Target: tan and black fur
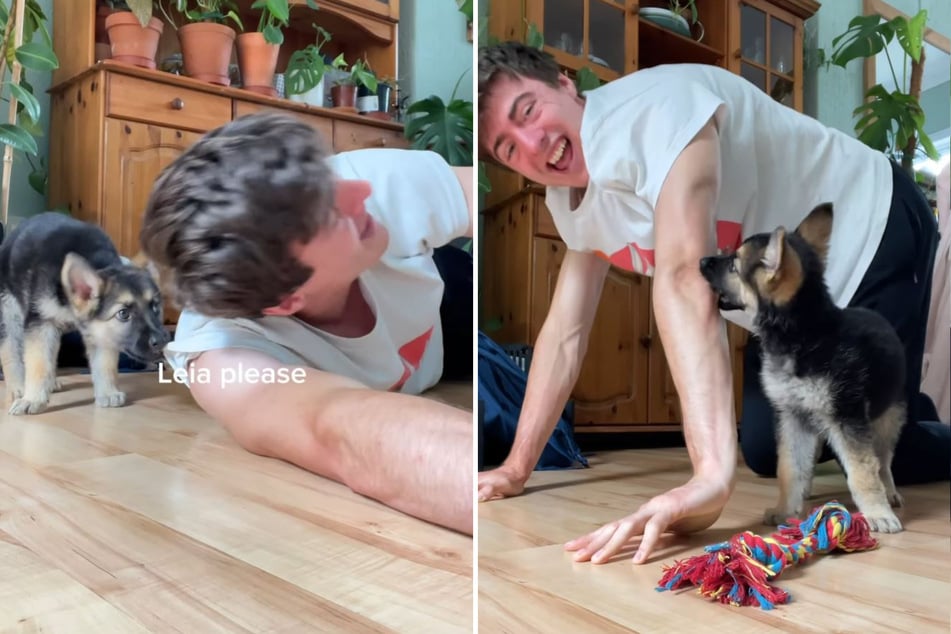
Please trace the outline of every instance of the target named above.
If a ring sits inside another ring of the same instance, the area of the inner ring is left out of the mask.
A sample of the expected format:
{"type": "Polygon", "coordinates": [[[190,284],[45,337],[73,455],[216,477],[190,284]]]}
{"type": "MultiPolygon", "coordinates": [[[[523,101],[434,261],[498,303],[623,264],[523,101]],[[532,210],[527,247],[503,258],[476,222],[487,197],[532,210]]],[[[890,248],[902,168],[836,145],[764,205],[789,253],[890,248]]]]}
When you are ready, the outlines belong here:
{"type": "Polygon", "coordinates": [[[162,324],[163,304],[155,279],[148,269],[122,260],[112,242],[99,227],[51,211],[25,219],[0,245],[0,362],[4,376],[9,414],[37,414],[47,408],[51,393],[59,389],[57,378],[57,361],[62,334],[78,330],[84,343],[93,381],[96,404],[101,407],[118,407],[125,404],[126,395],[117,387],[119,352],[146,363],[159,360],[170,337],[162,324]]]}
{"type": "Polygon", "coordinates": [[[792,516],[803,516],[805,499],[809,497],[815,462],[822,442],[828,442],[845,470],[852,498],[875,532],[899,532],[903,527],[891,507],[903,504],[892,479],[891,462],[898,437],[906,418],[904,349],[896,332],[883,316],[865,308],[840,308],[834,304],[825,283],[824,272],[833,221],[833,205],[825,204],[815,207],[792,234],[781,226],[774,231],[749,237],[736,252],[701,259],[700,270],[718,296],[722,310],[743,310],[753,319],[753,331],[761,340],[763,388],[777,415],[779,501],[776,508],[765,511],[764,522],[775,526],[792,516]]]}

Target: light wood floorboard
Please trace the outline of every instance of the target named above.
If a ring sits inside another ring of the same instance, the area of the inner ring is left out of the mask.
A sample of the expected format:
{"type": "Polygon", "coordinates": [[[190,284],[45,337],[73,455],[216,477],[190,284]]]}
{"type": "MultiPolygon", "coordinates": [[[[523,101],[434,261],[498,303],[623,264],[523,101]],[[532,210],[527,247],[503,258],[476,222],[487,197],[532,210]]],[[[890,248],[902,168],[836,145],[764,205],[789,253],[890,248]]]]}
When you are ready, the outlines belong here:
{"type": "MultiPolygon", "coordinates": [[[[951,490],[948,483],[899,487],[907,503],[899,512],[907,531],[892,535],[879,535],[881,548],[867,552],[819,556],[780,575],[776,583],[792,594],[792,602],[767,612],[756,607],[730,607],[702,598],[691,588],[675,592],[656,592],[663,565],[701,553],[704,546],[722,541],[744,530],[766,535],[771,529],[760,523],[763,510],[774,503],[776,480],[760,478],[741,465],[736,490],[722,517],[707,532],[687,537],[663,536],[661,545],[646,564],[636,566],[630,563],[638,541],[630,542],[619,556],[605,564],[575,563],[562,544],[630,513],[649,498],[685,481],[691,472],[684,448],[610,451],[595,455],[586,470],[535,472],[524,496],[479,504],[479,550],[478,599],[479,630],[483,632],[562,632],[717,633],[816,632],[946,633],[951,631],[951,490]]],[[[810,508],[835,498],[853,507],[842,472],[834,461],[818,466],[810,508]]]]}
{"type": "MultiPolygon", "coordinates": [[[[29,418],[0,414],[0,632],[108,633],[173,632],[192,634],[219,632],[277,633],[320,632],[471,632],[473,612],[472,539],[403,515],[344,487],[283,462],[251,455],[196,407],[184,386],[158,383],[156,373],[120,375],[131,404],[112,410],[95,409],[88,375],[66,376],[67,390],[54,395],[51,410],[29,418]]],[[[441,385],[432,397],[471,408],[471,385],[441,385]]]]}

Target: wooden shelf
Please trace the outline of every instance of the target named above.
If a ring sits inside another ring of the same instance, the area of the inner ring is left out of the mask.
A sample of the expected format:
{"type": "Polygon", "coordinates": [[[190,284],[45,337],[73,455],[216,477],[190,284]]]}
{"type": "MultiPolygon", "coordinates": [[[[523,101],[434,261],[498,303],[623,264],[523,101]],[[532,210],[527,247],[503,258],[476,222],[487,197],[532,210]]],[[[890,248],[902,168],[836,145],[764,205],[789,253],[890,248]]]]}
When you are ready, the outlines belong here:
{"type": "Polygon", "coordinates": [[[639,36],[638,68],[646,68],[663,64],[678,63],[702,63],[716,65],[720,65],[724,58],[724,53],[707,45],[659,26],[639,16],[638,21],[639,36]]]}

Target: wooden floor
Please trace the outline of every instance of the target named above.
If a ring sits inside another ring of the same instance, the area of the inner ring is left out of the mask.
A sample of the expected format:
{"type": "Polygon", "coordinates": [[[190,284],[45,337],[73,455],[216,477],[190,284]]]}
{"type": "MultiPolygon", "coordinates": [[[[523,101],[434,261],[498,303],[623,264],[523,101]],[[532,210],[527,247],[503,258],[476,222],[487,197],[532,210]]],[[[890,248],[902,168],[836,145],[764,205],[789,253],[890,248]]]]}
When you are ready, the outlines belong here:
{"type": "MultiPolygon", "coordinates": [[[[736,608],[705,600],[692,589],[659,593],[654,590],[663,573],[662,565],[700,553],[705,545],[720,542],[741,531],[770,532],[760,521],[764,508],[773,505],[776,480],[758,478],[742,467],[735,494],[720,520],[705,533],[684,538],[667,538],[646,564],[635,566],[630,562],[636,542],[607,564],[575,563],[562,544],[632,512],[645,500],[685,481],[690,471],[684,448],[605,452],[592,458],[590,470],[535,472],[524,496],[479,504],[478,543],[479,549],[478,598],[479,629],[483,632],[650,633],[751,633],[778,632],[923,633],[951,631],[951,528],[949,483],[899,488],[908,505],[899,512],[908,530],[898,534],[880,536],[881,547],[876,551],[822,556],[780,575],[776,583],[791,593],[793,602],[768,612],[755,607],[736,608]]],[[[835,462],[820,464],[811,500],[814,507],[833,497],[851,505],[842,473],[835,462]]]]}
{"type": "MultiPolygon", "coordinates": [[[[158,384],[156,374],[127,374],[120,378],[133,404],[113,410],[94,409],[88,375],[67,377],[68,390],[55,394],[50,412],[28,418],[0,414],[0,632],[32,632],[118,634],[126,632],[247,633],[366,632],[467,632],[472,630],[472,539],[408,517],[355,494],[344,487],[281,462],[257,457],[241,450],[230,437],[197,409],[183,386],[158,384]]],[[[444,399],[471,406],[471,390],[453,386],[444,399]]]]}

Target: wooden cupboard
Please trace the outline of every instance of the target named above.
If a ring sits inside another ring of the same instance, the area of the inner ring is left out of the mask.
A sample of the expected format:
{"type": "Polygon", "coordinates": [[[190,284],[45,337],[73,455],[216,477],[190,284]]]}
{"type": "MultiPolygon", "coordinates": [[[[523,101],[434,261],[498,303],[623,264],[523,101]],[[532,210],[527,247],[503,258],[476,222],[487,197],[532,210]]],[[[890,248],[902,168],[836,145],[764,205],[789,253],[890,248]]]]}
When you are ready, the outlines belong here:
{"type": "MultiPolygon", "coordinates": [[[[699,25],[689,25],[691,38],[654,24],[639,13],[641,7],[667,7],[667,2],[635,2],[615,0],[528,0],[524,3],[492,3],[488,31],[499,40],[527,39],[530,27],[540,30],[547,49],[570,76],[585,66],[605,81],[657,64],[684,62],[716,64],[742,75],[788,106],[802,111],[802,54],[803,22],[820,8],[814,0],[697,0],[699,25]]],[[[575,403],[575,429],[581,431],[679,430],[682,420],[680,405],[652,313],[652,279],[612,267],[606,281],[580,376],[571,396],[575,403]]],[[[544,188],[502,167],[486,166],[493,190],[486,195],[480,246],[480,326],[501,343],[533,345],[547,313],[565,250],[544,201],[544,188]]],[[[738,418],[742,401],[743,357],[747,334],[742,328],[728,324],[738,418]]]]}

